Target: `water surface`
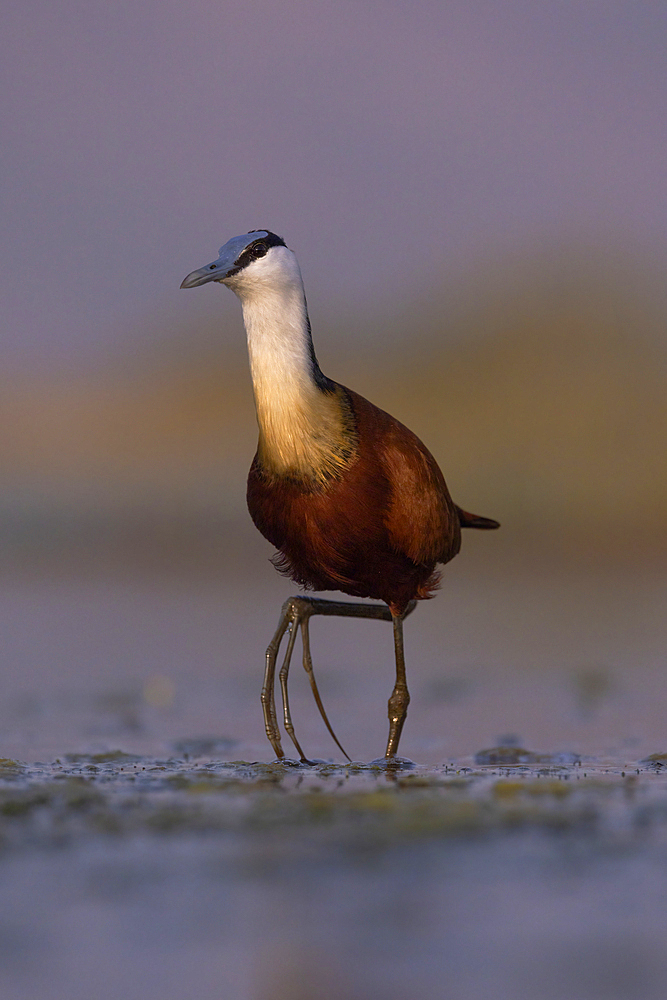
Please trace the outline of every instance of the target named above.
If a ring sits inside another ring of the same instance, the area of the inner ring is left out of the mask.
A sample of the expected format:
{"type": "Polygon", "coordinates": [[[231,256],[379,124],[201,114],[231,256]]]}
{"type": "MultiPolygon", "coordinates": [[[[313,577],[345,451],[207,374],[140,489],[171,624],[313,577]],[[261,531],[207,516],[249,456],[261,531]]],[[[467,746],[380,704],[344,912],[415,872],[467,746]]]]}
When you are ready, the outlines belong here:
{"type": "Polygon", "coordinates": [[[311,768],[274,763],[263,735],[258,699],[263,653],[289,585],[263,567],[228,576],[139,574],[128,571],[24,573],[0,581],[3,616],[3,698],[0,707],[0,993],[3,998],[208,998],[404,998],[419,996],[509,1000],[657,1000],[664,996],[667,887],[667,778],[663,776],[664,730],[664,587],[655,572],[511,573],[482,567],[474,549],[468,561],[448,568],[442,595],[420,608],[405,626],[412,703],[400,751],[418,766],[390,772],[369,763],[381,755],[386,737],[386,700],[392,685],[391,630],[382,623],[315,621],[311,630],[315,665],[333,725],[356,763],[346,766],[321,725],[298,661],[293,668],[292,705],[298,736],[320,764],[311,768]]]}

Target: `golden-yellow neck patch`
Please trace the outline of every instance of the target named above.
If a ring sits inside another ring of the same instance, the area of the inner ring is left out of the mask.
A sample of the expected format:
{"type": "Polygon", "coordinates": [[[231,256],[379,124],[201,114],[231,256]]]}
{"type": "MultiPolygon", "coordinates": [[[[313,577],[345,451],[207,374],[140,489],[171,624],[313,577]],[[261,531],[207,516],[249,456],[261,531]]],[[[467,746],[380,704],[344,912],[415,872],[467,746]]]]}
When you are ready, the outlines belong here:
{"type": "Polygon", "coordinates": [[[266,395],[261,393],[255,384],[255,397],[259,427],[258,458],[264,469],[277,475],[286,475],[318,481],[323,481],[333,476],[347,465],[355,449],[354,435],[348,402],[341,387],[332,393],[324,392],[315,385],[313,392],[294,397],[273,393],[266,395]]]}

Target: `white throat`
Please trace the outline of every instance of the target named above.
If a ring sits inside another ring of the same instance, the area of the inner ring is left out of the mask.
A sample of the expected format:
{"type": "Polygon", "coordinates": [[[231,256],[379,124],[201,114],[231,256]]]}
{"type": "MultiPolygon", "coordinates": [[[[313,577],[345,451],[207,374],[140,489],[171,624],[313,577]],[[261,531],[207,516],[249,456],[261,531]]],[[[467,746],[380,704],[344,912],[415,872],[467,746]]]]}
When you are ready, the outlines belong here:
{"type": "Polygon", "coordinates": [[[344,432],[344,419],[338,394],[323,392],[314,379],[312,353],[304,288],[299,265],[293,252],[284,247],[273,247],[268,254],[224,281],[241,300],[246,331],[259,431],[258,457],[267,469],[278,474],[292,474],[321,477],[340,464],[333,454],[339,452],[344,432]]]}

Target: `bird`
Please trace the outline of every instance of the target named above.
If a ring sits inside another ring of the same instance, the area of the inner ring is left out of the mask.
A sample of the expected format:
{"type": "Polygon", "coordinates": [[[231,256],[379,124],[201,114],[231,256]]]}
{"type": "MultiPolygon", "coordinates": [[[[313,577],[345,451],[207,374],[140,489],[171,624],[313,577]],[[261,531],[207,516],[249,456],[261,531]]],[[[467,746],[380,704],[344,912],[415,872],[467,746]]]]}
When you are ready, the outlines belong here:
{"type": "Polygon", "coordinates": [[[324,375],[315,355],[303,281],[297,258],[281,237],[264,228],[234,237],[220,248],[217,259],[185,276],[180,288],[191,289],[213,281],[229,287],[241,301],[259,431],[258,447],[247,480],[247,508],[256,527],[277,551],[272,560],[277,569],[307,591],[339,591],[352,597],[376,600],[381,604],[329,600],[300,593],[282,605],[278,627],[267,649],[261,699],[266,735],[279,761],[284,759],[275,700],[275,673],[281,642],[288,635],[284,662],[279,672],[284,726],[303,764],[310,764],[296,736],[289,705],[288,673],[297,633],[301,631],[304,666],[323,721],[343,755],[350,760],[330,724],[316,684],[310,650],[309,619],[314,615],[381,619],[393,623],[396,679],[388,704],[389,730],[384,759],[387,765],[400,763],[397,753],[409,702],[403,640],[403,622],[419,601],[433,597],[441,581],[437,565],[448,563],[460,550],[462,528],[498,529],[498,521],[466,512],[453,503],[439,465],[420,439],[399,421],[358,394],[324,375]]]}

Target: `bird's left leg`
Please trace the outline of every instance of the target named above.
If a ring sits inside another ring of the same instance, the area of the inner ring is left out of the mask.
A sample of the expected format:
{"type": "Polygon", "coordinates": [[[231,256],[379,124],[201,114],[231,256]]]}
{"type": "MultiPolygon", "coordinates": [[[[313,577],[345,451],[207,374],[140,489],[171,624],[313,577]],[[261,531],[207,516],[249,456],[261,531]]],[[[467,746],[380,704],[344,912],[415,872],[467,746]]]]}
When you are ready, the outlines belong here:
{"type": "Polygon", "coordinates": [[[407,686],[403,642],[403,620],[405,614],[395,616],[392,612],[396,666],[396,682],[391,696],[388,703],[388,712],[390,724],[387,746],[385,756],[388,760],[396,756],[399,742],[406,716],[410,697],[407,686]]]}

